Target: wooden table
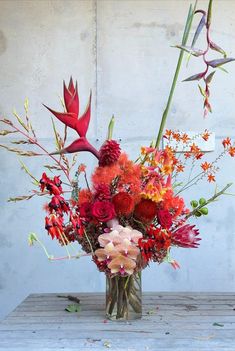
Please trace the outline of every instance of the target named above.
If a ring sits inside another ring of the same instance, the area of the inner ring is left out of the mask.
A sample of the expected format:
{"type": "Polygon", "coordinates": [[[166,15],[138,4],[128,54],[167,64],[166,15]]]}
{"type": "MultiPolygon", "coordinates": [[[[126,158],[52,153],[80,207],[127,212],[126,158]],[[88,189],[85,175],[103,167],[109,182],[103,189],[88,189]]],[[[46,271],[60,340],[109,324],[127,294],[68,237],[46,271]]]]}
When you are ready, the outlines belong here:
{"type": "Polygon", "coordinates": [[[235,351],[235,293],[145,293],[143,297],[144,312],[142,320],[126,322],[119,322],[107,321],[104,316],[104,295],[99,293],[80,293],[69,295],[78,296],[81,301],[81,311],[77,313],[69,313],[64,310],[71,302],[66,299],[57,295],[64,296],[68,294],[33,294],[27,297],[0,325],[0,350],[9,351],[35,351],[40,350],[47,351],[52,350],[77,351],[90,350],[100,351],[104,350],[133,351],[165,351],[169,350],[180,351],[235,351]]]}

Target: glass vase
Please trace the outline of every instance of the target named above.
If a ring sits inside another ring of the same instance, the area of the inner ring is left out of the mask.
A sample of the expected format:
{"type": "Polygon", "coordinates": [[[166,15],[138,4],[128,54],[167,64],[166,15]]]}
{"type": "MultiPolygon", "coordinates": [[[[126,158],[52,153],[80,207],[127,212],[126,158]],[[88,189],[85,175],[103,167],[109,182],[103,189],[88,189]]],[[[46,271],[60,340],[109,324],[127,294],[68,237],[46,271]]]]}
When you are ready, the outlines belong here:
{"type": "Polygon", "coordinates": [[[142,314],[142,300],[141,277],[141,272],[140,272],[124,277],[116,275],[112,277],[106,276],[106,318],[113,320],[130,320],[137,319],[141,318],[142,314]]]}

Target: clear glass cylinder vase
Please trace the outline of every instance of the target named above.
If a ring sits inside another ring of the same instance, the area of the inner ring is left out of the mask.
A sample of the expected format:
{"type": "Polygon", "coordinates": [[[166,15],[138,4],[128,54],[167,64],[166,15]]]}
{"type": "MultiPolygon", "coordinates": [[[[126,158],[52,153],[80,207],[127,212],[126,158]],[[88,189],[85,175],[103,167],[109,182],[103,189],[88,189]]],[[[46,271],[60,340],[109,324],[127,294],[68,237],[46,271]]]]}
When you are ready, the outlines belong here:
{"type": "Polygon", "coordinates": [[[141,276],[141,272],[139,272],[126,277],[120,276],[114,276],[112,277],[106,276],[106,318],[113,320],[130,320],[137,319],[141,318],[142,314],[142,299],[141,276]]]}

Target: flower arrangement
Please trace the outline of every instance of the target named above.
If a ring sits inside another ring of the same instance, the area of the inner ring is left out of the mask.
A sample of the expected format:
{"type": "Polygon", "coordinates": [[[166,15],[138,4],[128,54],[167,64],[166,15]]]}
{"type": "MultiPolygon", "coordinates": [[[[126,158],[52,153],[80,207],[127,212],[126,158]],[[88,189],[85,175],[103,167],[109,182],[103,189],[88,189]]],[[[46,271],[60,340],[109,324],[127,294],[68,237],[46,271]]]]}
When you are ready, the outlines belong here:
{"type": "MultiPolygon", "coordinates": [[[[212,162],[204,161],[205,154],[197,145],[195,139],[184,132],[168,130],[163,132],[184,51],[197,57],[202,57],[206,67],[205,71],[188,78],[186,81],[203,80],[206,88],[199,88],[204,98],[205,115],[211,108],[209,101],[209,87],[215,71],[208,73],[209,67],[216,68],[235,59],[225,57],[226,53],[210,40],[211,7],[211,0],[207,12],[190,7],[182,44],[177,46],[181,50],[177,67],[166,109],[163,114],[157,140],[148,146],[142,146],[137,160],[132,161],[113,137],[114,116],[111,120],[108,129],[108,137],[98,151],[88,140],[87,135],[91,114],[91,94],[85,111],[81,116],[79,109],[79,97],[77,85],[71,78],[68,86],[63,86],[63,102],[64,112],[57,112],[45,106],[57,119],[65,125],[65,135],[61,136],[52,122],[57,150],[51,154],[38,141],[28,115],[28,100],[25,101],[25,120],[14,112],[18,125],[7,119],[0,120],[10,129],[1,131],[2,136],[15,132],[24,138],[12,143],[19,145],[37,146],[42,153],[0,145],[10,151],[22,156],[32,157],[44,154],[52,160],[51,165],[45,165],[46,170],[38,180],[33,176],[25,164],[21,162],[22,168],[33,180],[36,187],[30,194],[9,199],[9,201],[28,200],[37,196],[45,196],[49,199],[46,205],[45,228],[49,236],[66,249],[66,255],[62,257],[52,257],[36,234],[31,233],[29,237],[30,244],[37,242],[42,246],[48,258],[52,261],[63,259],[79,258],[84,255],[90,255],[99,270],[107,275],[107,313],[109,317],[122,318],[129,318],[132,312],[137,316],[141,315],[140,273],[151,261],[159,263],[168,262],[176,269],[180,266],[170,255],[171,247],[197,248],[200,242],[199,231],[194,224],[188,223],[191,217],[202,217],[208,214],[208,205],[224,194],[231,185],[227,185],[208,199],[202,198],[193,201],[187,206],[181,193],[205,178],[210,183],[215,182],[219,159],[226,154],[235,157],[235,145],[229,137],[223,140],[221,154],[212,162]],[[89,182],[84,164],[76,165],[76,154],[82,151],[91,152],[98,162],[89,182]],[[178,183],[178,178],[187,166],[189,161],[194,166],[198,163],[201,170],[196,175],[193,171],[186,183],[178,183]],[[193,17],[198,13],[202,15],[190,48],[186,44],[193,17]],[[207,47],[204,51],[193,48],[202,28],[206,28],[207,47]],[[66,144],[68,128],[74,129],[79,135],[78,139],[68,146],[66,144]],[[207,61],[206,56],[210,48],[224,55],[222,59],[207,61]],[[184,144],[183,153],[177,155],[177,147],[170,146],[171,141],[184,144]],[[83,254],[75,248],[75,254],[70,253],[76,242],[83,248],[83,254]],[[163,136],[167,145],[162,149],[158,147],[163,136]],[[80,188],[81,176],[85,181],[86,187],[80,188]],[[71,161],[67,154],[74,154],[71,161]]],[[[210,137],[210,132],[206,130],[197,136],[206,142],[210,137]]]]}

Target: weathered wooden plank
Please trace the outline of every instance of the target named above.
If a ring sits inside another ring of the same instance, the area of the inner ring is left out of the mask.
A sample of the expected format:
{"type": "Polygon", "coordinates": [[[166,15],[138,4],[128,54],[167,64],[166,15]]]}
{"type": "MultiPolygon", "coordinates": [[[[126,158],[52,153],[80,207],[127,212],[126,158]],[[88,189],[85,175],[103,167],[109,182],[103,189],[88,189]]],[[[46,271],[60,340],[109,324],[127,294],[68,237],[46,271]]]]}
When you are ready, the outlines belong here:
{"type": "MultiPolygon", "coordinates": [[[[220,350],[218,351],[230,349],[234,351],[235,344],[231,344],[231,339],[219,339],[215,340],[212,338],[208,340],[202,340],[194,339],[190,340],[176,339],[174,338],[170,339],[166,337],[159,339],[150,338],[146,339],[144,337],[136,342],[136,337],[132,338],[128,336],[128,338],[113,338],[111,339],[107,338],[95,341],[96,347],[99,346],[98,350],[107,350],[107,345],[109,344],[111,350],[127,350],[132,348],[132,350],[146,350],[146,346],[148,346],[148,350],[175,350],[175,348],[179,348],[188,349],[189,344],[196,351],[200,350],[203,348],[209,351],[220,350]]],[[[66,339],[60,338],[56,340],[46,339],[42,340],[36,339],[30,339],[20,340],[15,338],[11,340],[13,345],[9,345],[8,339],[0,343],[1,348],[5,347],[6,350],[8,346],[21,347],[29,347],[30,345],[32,351],[37,347],[41,347],[45,344],[47,348],[58,349],[64,347],[73,350],[93,349],[91,347],[92,343],[87,341],[87,339],[66,339]]]]}
{"type": "Polygon", "coordinates": [[[142,320],[123,322],[116,322],[106,321],[104,315],[104,294],[76,293],[69,293],[69,295],[75,295],[81,299],[81,312],[77,314],[70,314],[64,310],[67,305],[73,303],[64,298],[60,298],[56,295],[68,296],[68,294],[32,294],[17,308],[10,314],[0,326],[0,350],[12,351],[29,350],[37,351],[54,350],[106,350],[108,345],[113,350],[122,351],[126,350],[137,351],[141,350],[208,351],[235,351],[235,293],[218,294],[196,293],[192,294],[188,293],[148,293],[143,295],[144,311],[142,320]],[[220,326],[213,325],[216,321],[220,326]]]}

